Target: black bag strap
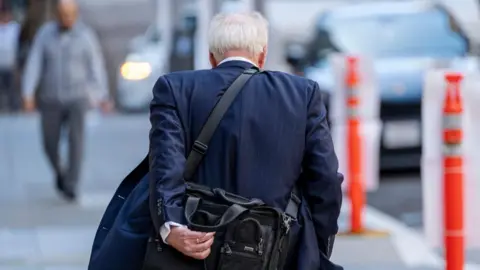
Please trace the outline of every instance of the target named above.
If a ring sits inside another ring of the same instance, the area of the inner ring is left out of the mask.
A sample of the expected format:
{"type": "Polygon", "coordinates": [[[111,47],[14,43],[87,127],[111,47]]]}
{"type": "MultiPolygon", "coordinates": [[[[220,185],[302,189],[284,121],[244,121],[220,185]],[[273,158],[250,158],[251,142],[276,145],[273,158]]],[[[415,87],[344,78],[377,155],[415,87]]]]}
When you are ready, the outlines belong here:
{"type": "Polygon", "coordinates": [[[192,149],[189,153],[183,175],[186,182],[190,181],[194,175],[208,149],[208,146],[213,135],[220,122],[234,100],[243,88],[246,83],[252,76],[261,71],[257,68],[252,68],[244,71],[232,84],[225,92],[213,109],[206,122],[201,130],[199,135],[193,144],[192,149]]]}

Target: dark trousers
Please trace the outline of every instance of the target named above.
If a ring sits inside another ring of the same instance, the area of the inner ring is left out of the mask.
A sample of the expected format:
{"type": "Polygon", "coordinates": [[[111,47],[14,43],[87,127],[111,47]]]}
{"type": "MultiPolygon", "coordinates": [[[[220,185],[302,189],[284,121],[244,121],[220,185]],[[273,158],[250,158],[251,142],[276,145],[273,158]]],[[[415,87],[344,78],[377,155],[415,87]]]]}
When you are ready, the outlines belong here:
{"type": "Polygon", "coordinates": [[[51,165],[57,176],[62,176],[64,180],[64,185],[67,190],[75,190],[79,180],[83,157],[84,145],[84,135],[85,119],[87,108],[86,104],[83,100],[67,103],[49,104],[44,106],[40,109],[41,119],[41,124],[44,148],[51,165]],[[68,135],[68,162],[66,168],[63,168],[59,151],[59,146],[62,130],[66,131],[68,135]]]}
{"type": "Polygon", "coordinates": [[[15,87],[14,86],[14,71],[7,69],[0,69],[0,111],[10,111],[18,109],[18,99],[15,87]]]}

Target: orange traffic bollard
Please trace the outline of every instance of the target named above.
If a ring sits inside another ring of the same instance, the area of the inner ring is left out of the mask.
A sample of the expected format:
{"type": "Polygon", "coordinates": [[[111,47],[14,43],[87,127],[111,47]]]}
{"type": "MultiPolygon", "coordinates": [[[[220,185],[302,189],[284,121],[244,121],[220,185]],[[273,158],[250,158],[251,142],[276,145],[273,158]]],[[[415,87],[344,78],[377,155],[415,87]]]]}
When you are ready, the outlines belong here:
{"type": "Polygon", "coordinates": [[[338,234],[343,235],[367,237],[385,237],[389,235],[387,231],[370,230],[365,227],[363,217],[366,201],[366,192],[363,168],[363,144],[364,142],[361,133],[362,124],[360,114],[360,107],[361,103],[359,90],[362,78],[360,77],[359,66],[359,59],[351,56],[346,58],[345,80],[344,84],[346,89],[347,128],[346,132],[347,156],[348,183],[347,190],[351,205],[350,210],[350,229],[346,232],[338,234]]]}
{"type": "Polygon", "coordinates": [[[464,251],[464,193],[463,160],[461,148],[463,136],[461,121],[463,110],[463,106],[460,91],[460,84],[463,78],[462,74],[454,73],[449,73],[445,75],[447,87],[443,110],[443,133],[444,151],[443,155],[444,181],[443,193],[444,213],[444,237],[446,265],[446,270],[464,270],[464,251]]]}
{"type": "Polygon", "coordinates": [[[347,158],[349,182],[348,190],[348,194],[350,198],[351,206],[350,225],[351,223],[351,233],[361,233],[363,230],[363,211],[365,204],[365,195],[364,182],[362,168],[362,139],[360,133],[360,128],[361,122],[359,114],[359,106],[360,102],[359,98],[358,87],[360,79],[358,69],[358,59],[354,57],[347,57],[345,82],[347,90],[347,109],[348,113],[347,124],[347,158]]]}
{"type": "Polygon", "coordinates": [[[360,96],[361,79],[359,69],[359,58],[351,56],[346,58],[344,79],[344,83],[346,91],[346,104],[347,114],[346,139],[348,180],[347,193],[350,200],[350,227],[348,231],[337,234],[340,235],[370,237],[384,237],[390,234],[384,231],[370,230],[366,229],[363,218],[366,202],[366,192],[363,165],[363,143],[364,143],[361,130],[362,126],[360,114],[360,107],[361,103],[360,96]]]}

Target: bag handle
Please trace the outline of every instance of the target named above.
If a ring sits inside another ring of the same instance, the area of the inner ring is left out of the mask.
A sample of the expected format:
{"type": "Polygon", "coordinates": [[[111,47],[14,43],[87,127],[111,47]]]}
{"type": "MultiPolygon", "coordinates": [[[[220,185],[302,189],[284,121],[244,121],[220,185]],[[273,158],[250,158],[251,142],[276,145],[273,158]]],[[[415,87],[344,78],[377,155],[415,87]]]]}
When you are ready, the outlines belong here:
{"type": "Polygon", "coordinates": [[[196,224],[192,219],[197,210],[201,203],[201,198],[189,196],[186,201],[185,206],[185,217],[188,224],[188,228],[195,231],[204,232],[214,232],[223,229],[234,221],[240,216],[250,210],[244,207],[237,204],[233,204],[229,206],[215,225],[206,225],[196,224]]]}

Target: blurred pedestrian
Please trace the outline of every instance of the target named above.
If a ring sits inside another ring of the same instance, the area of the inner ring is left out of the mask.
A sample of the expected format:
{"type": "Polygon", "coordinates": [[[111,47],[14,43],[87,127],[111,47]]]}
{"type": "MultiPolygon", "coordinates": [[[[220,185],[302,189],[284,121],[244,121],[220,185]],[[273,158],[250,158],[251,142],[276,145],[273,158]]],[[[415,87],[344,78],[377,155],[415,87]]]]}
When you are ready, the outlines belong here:
{"type": "Polygon", "coordinates": [[[76,190],[80,175],[84,144],[84,130],[86,113],[91,105],[99,105],[105,111],[111,110],[111,104],[108,98],[108,92],[104,62],[100,47],[96,37],[91,29],[82,22],[77,20],[78,10],[77,3],[73,0],[60,0],[57,6],[58,21],[45,23],[37,33],[29,53],[23,76],[22,87],[25,111],[31,112],[37,107],[40,113],[44,147],[47,156],[56,175],[56,186],[59,192],[68,200],[76,200],[76,190]],[[63,127],[68,130],[69,154],[67,169],[62,168],[59,153],[59,143],[63,127]],[[38,93],[34,93],[38,86],[38,93]]]}
{"type": "Polygon", "coordinates": [[[11,111],[17,109],[18,105],[18,92],[14,85],[16,68],[16,64],[20,26],[17,22],[14,21],[11,13],[6,4],[2,5],[0,1],[0,77],[0,110],[11,111]]]}

